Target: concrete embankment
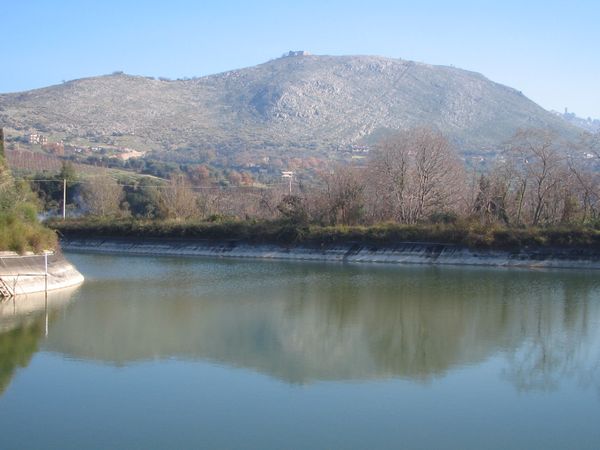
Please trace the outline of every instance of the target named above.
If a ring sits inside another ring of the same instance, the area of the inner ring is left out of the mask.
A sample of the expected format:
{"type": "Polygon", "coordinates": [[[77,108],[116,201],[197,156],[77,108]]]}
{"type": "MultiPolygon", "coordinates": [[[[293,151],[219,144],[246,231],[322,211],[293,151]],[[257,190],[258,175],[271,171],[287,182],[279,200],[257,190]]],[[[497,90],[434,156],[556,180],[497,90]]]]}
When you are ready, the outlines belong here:
{"type": "Polygon", "coordinates": [[[350,262],[357,263],[373,262],[380,263],[493,266],[516,267],[600,269],[600,254],[596,251],[577,248],[558,248],[524,249],[516,251],[484,250],[476,250],[449,244],[417,243],[399,243],[391,245],[369,245],[360,243],[333,244],[320,246],[294,245],[289,246],[245,243],[235,241],[219,242],[192,240],[158,239],[101,239],[66,238],[61,242],[64,250],[86,252],[158,256],[254,258],[292,260],[350,262]]]}
{"type": "Polygon", "coordinates": [[[82,283],[84,278],[72,264],[68,262],[62,254],[48,254],[48,272],[46,277],[44,255],[30,255],[22,256],[4,253],[0,257],[0,297],[9,297],[15,295],[27,294],[49,290],[55,290],[78,285],[82,283]]]}

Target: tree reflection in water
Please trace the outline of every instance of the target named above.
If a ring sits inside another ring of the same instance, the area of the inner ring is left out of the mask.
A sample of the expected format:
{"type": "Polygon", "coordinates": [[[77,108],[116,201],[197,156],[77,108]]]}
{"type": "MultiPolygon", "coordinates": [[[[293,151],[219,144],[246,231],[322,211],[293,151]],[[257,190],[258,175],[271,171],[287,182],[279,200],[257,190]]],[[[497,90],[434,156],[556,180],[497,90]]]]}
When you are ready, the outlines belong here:
{"type": "Polygon", "coordinates": [[[19,368],[27,367],[34,353],[38,350],[39,342],[44,334],[44,318],[37,318],[26,323],[22,323],[11,330],[0,332],[0,395],[7,388],[16,370],[19,368]]]}
{"type": "Polygon", "coordinates": [[[46,333],[48,324],[53,321],[56,315],[56,310],[60,308],[70,300],[72,293],[78,288],[72,288],[50,293],[47,298],[44,294],[30,294],[0,301],[0,395],[6,390],[17,370],[28,366],[33,356],[38,350],[42,339],[46,333]]]}
{"type": "Polygon", "coordinates": [[[80,300],[69,309],[69,316],[57,322],[45,346],[50,350],[83,359],[91,359],[119,365],[164,358],[202,359],[257,370],[291,383],[307,383],[319,380],[358,380],[399,377],[427,382],[465,365],[478,364],[500,354],[507,361],[502,375],[519,389],[549,389],[557,387],[562,377],[576,377],[582,384],[600,386],[599,355],[600,287],[595,274],[585,273],[391,267],[338,266],[221,262],[200,263],[165,260],[156,263],[164,278],[158,278],[147,265],[148,279],[108,280],[84,287],[80,300]]]}
{"type": "Polygon", "coordinates": [[[598,298],[582,285],[566,285],[556,302],[554,308],[543,308],[545,298],[539,298],[539,307],[532,312],[532,331],[520,346],[507,356],[508,366],[503,375],[521,391],[537,390],[547,391],[558,389],[562,378],[574,378],[581,387],[595,389],[600,397],[600,315],[598,298]]]}

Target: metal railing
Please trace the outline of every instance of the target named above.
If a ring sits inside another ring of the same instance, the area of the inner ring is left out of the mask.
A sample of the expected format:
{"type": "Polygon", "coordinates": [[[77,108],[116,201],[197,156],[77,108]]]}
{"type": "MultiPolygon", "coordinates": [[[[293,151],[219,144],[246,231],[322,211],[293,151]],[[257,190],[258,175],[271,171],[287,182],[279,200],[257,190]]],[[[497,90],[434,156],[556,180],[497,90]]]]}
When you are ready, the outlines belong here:
{"type": "MultiPolygon", "coordinates": [[[[45,286],[44,290],[47,294],[48,288],[48,255],[54,253],[44,253],[44,271],[36,273],[22,273],[0,274],[0,298],[11,298],[17,295],[17,286],[20,277],[37,277],[44,276],[45,280],[45,286]],[[8,277],[13,278],[13,283],[12,289],[9,285],[5,280],[8,277]]],[[[37,254],[32,256],[38,256],[37,254]]],[[[0,260],[4,259],[0,257],[0,260]]]]}

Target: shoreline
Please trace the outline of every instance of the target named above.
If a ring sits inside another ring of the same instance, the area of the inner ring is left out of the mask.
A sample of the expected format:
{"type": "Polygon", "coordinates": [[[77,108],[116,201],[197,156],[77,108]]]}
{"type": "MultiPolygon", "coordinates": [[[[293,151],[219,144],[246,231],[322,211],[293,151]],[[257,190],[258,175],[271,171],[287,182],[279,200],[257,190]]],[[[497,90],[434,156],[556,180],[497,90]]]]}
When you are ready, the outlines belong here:
{"type": "Polygon", "coordinates": [[[358,243],[349,243],[317,245],[305,245],[256,244],[239,241],[153,238],[62,238],[61,245],[64,250],[76,252],[152,256],[164,256],[263,259],[310,261],[325,261],[355,263],[370,263],[510,267],[531,268],[600,269],[600,253],[588,249],[551,247],[522,249],[517,251],[493,250],[483,249],[477,250],[454,244],[403,242],[387,245],[381,245],[358,243]]]}

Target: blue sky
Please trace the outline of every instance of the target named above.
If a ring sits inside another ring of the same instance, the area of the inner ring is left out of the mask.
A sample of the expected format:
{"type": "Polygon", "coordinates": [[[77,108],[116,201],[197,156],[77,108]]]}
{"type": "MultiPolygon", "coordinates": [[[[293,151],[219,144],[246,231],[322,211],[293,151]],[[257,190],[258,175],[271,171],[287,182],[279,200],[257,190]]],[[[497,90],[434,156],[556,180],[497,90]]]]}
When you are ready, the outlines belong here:
{"type": "Polygon", "coordinates": [[[167,1],[24,1],[4,1],[0,20],[1,46],[4,68],[0,73],[0,92],[11,92],[41,87],[66,80],[109,73],[120,70],[133,74],[172,77],[199,76],[257,64],[279,56],[289,50],[306,50],[316,54],[372,54],[454,66],[480,72],[495,81],[514,87],[547,109],[563,110],[566,106],[581,116],[600,117],[600,1],[582,1],[426,1],[310,1],[294,2],[260,1],[228,1],[212,2],[171,0],[167,1]]]}

